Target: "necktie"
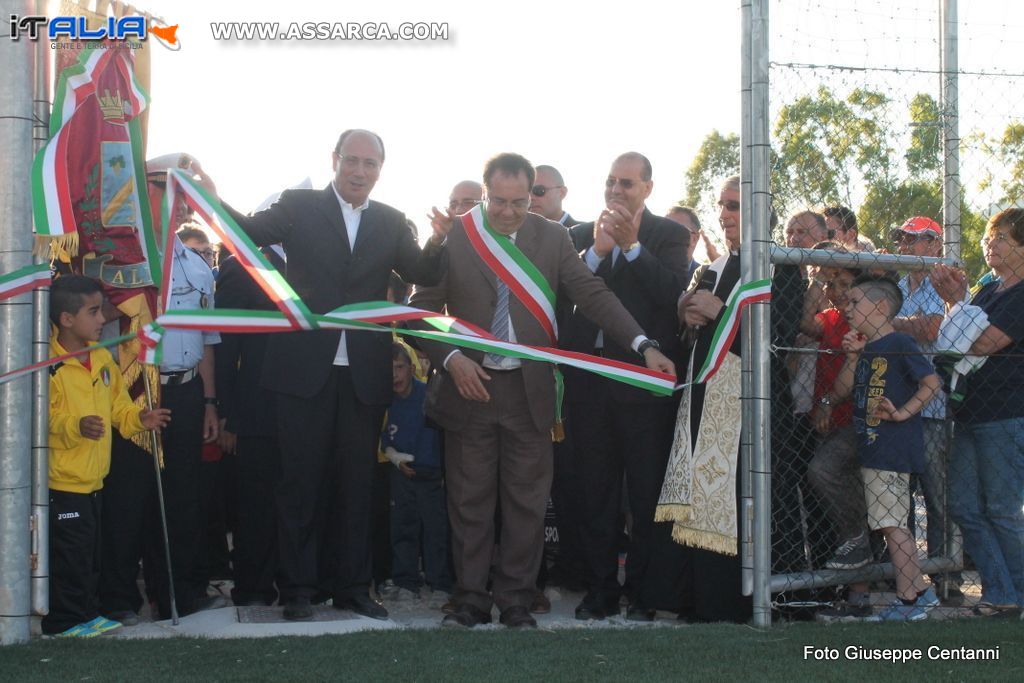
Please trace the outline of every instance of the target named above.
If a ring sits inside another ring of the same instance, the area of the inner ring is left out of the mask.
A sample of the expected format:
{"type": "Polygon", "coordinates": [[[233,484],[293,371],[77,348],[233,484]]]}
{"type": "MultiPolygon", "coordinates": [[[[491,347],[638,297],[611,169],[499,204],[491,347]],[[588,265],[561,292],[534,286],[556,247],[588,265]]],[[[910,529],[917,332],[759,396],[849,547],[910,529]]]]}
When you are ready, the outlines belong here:
{"type": "MultiPolygon", "coordinates": [[[[508,341],[509,337],[509,291],[507,285],[498,277],[497,284],[497,301],[490,331],[495,337],[501,340],[508,341]]],[[[497,354],[487,354],[487,358],[491,363],[500,365],[505,357],[497,354]]]]}

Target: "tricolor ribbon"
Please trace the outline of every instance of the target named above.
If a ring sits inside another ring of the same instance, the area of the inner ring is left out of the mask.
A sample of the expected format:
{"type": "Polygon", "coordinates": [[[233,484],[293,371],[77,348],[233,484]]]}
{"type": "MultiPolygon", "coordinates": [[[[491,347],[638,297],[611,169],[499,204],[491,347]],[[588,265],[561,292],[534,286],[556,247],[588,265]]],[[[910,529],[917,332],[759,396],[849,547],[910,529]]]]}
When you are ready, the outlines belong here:
{"type": "MultiPolygon", "coordinates": [[[[37,155],[32,167],[32,182],[35,231],[39,236],[58,237],[78,233],[72,205],[67,163],[69,123],[78,109],[96,90],[96,76],[113,60],[129,86],[126,101],[135,115],[147,107],[150,98],[135,79],[134,70],[128,62],[130,51],[119,49],[83,50],[78,62],[62,71],[55,91],[49,130],[50,139],[37,155]]],[[[143,249],[147,246],[143,240],[143,249]]]]}
{"type": "Polygon", "coordinates": [[[694,384],[705,383],[717,372],[729,351],[739,329],[743,309],[753,303],[771,300],[771,282],[768,278],[745,283],[734,289],[726,303],[724,313],[713,335],[710,350],[703,364],[692,380],[694,384]]]}
{"type": "MultiPolygon", "coordinates": [[[[528,360],[568,365],[592,372],[661,395],[670,395],[674,388],[674,377],[636,365],[553,348],[533,346],[499,340],[467,322],[430,311],[384,302],[364,302],[339,308],[327,314],[313,316],[319,329],[359,330],[402,335],[427,339],[456,346],[528,360]],[[435,329],[431,330],[395,329],[383,324],[397,320],[421,320],[435,329]]],[[[280,312],[214,309],[213,310],[169,311],[159,317],[157,322],[165,328],[231,333],[272,332],[288,332],[296,329],[280,312]]]]}
{"type": "Polygon", "coordinates": [[[489,226],[481,203],[460,218],[471,245],[484,262],[520,301],[540,324],[547,334],[551,344],[557,343],[557,325],[555,317],[555,294],[544,276],[508,236],[499,234],[489,226]]]}
{"type": "Polygon", "coordinates": [[[5,300],[20,294],[42,287],[48,286],[51,281],[49,264],[45,263],[39,263],[22,268],[0,277],[0,301],[5,300]]]}

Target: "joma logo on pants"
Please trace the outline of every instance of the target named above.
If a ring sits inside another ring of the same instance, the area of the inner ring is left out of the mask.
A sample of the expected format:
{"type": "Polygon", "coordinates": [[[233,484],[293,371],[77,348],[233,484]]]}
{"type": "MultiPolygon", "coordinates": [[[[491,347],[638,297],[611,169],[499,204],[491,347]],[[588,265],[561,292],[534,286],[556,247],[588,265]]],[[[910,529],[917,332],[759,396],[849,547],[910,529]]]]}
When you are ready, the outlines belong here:
{"type": "Polygon", "coordinates": [[[58,513],[57,518],[59,520],[63,520],[70,519],[79,518],[79,512],[69,512],[67,513],[58,513]]]}

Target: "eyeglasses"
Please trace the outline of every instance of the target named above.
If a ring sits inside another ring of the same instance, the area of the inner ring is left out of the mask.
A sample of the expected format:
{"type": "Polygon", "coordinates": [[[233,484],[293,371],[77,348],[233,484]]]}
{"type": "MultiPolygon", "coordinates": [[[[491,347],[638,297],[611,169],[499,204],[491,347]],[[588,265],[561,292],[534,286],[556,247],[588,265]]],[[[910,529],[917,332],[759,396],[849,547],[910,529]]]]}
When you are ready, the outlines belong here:
{"type": "Polygon", "coordinates": [[[730,200],[726,201],[718,201],[718,207],[729,211],[738,211],[740,207],[740,202],[735,200],[730,200]]]}
{"type": "Polygon", "coordinates": [[[1009,237],[1004,233],[998,232],[991,235],[986,235],[981,241],[982,247],[986,247],[990,244],[997,241],[1008,241],[1009,237]]]}
{"type": "Polygon", "coordinates": [[[453,199],[449,201],[448,208],[453,210],[458,209],[463,209],[468,210],[475,206],[480,200],[469,198],[465,198],[463,199],[453,199]]]}
{"type": "Polygon", "coordinates": [[[546,187],[542,185],[534,185],[531,190],[532,194],[537,197],[544,197],[548,191],[565,187],[560,185],[556,186],[546,187]]]}
{"type": "Polygon", "coordinates": [[[892,238],[893,243],[897,245],[901,244],[912,245],[923,241],[930,242],[936,239],[933,235],[916,235],[900,232],[892,238]]]}
{"type": "Polygon", "coordinates": [[[212,249],[206,249],[204,250],[197,250],[197,253],[205,258],[210,259],[214,258],[216,256],[216,252],[212,249]]]}
{"type": "Polygon", "coordinates": [[[606,188],[611,189],[617,184],[627,191],[631,189],[637,184],[634,180],[630,179],[617,178],[613,177],[608,177],[606,181],[606,188]]]}
{"type": "Polygon", "coordinates": [[[530,198],[523,198],[514,200],[510,200],[502,198],[488,198],[487,201],[488,205],[498,210],[502,210],[508,206],[511,206],[515,210],[519,211],[524,210],[529,206],[530,198]]]}

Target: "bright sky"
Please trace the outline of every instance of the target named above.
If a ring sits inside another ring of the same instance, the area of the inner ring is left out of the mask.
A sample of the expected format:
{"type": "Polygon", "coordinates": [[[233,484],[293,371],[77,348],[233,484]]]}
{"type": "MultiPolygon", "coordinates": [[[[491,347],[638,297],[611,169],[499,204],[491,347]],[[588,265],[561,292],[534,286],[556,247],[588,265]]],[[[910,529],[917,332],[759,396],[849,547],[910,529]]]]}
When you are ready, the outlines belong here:
{"type": "Polygon", "coordinates": [[[683,195],[683,175],[705,134],[713,128],[739,130],[739,10],[732,2],[672,3],[647,1],[578,3],[520,0],[505,5],[454,0],[425,3],[386,1],[360,5],[332,2],[275,3],[270,7],[235,0],[201,3],[140,0],[138,5],[179,25],[180,52],[154,47],[149,156],[183,150],[197,157],[216,182],[223,199],[248,211],[270,194],[311,177],[315,187],[324,187],[331,177],[330,153],[341,130],[359,126],[376,130],[384,139],[388,157],[372,197],[401,209],[425,231],[429,207],[446,205],[450,188],[461,179],[478,180],[487,157],[506,150],[522,153],[535,164],[548,163],[560,169],[570,190],[564,207],[580,219],[592,219],[603,206],[603,183],[613,158],[623,151],[639,150],[653,161],[655,188],[648,205],[659,214],[683,195]],[[403,21],[449,22],[448,42],[217,42],[211,38],[210,21],[386,21],[394,28],[403,21]]]}
{"type": "MultiPolygon", "coordinates": [[[[388,156],[373,197],[403,210],[425,231],[428,208],[446,204],[450,188],[461,179],[478,179],[485,159],[497,152],[514,151],[561,169],[570,191],[564,206],[579,219],[592,219],[603,207],[603,182],[614,156],[629,149],[643,152],[653,161],[655,187],[648,206],[659,214],[683,195],[684,174],[706,133],[740,131],[740,18],[738,0],[655,2],[648,0],[585,3],[525,0],[500,5],[463,0],[381,0],[371,5],[317,1],[268,4],[237,0],[204,1],[138,0],[139,6],[179,26],[180,52],[154,47],[149,157],[182,150],[198,158],[217,183],[222,198],[242,210],[251,210],[269,195],[311,177],[315,187],[324,187],[331,177],[330,153],[341,130],[365,126],[382,134],[388,156]],[[451,39],[437,42],[216,42],[210,33],[212,21],[302,22],[386,22],[393,28],[405,21],[448,22],[451,39]]],[[[772,61],[938,69],[939,0],[858,0],[789,0],[771,3],[772,61]]],[[[961,0],[961,68],[1022,70],[1020,59],[1024,4],[1010,0],[961,0]]],[[[773,69],[773,112],[785,96],[816,86],[820,75],[773,69]]],[[[882,74],[873,83],[901,98],[926,87],[937,92],[937,74],[909,78],[882,74]]],[[[971,91],[966,81],[960,90],[972,98],[962,106],[979,114],[991,110],[989,95],[971,91]]],[[[864,77],[855,72],[835,72],[832,85],[844,93],[864,77]]],[[[1019,97],[999,108],[1002,120],[1020,110],[1019,97]]],[[[704,215],[705,224],[717,230],[716,215],[704,215]]]]}

